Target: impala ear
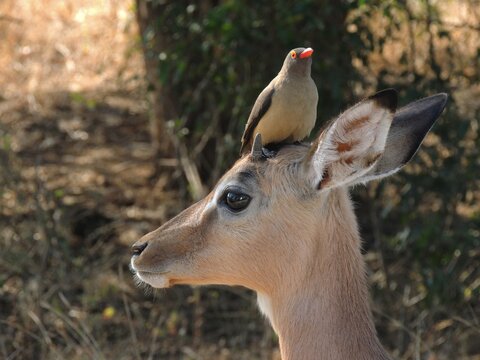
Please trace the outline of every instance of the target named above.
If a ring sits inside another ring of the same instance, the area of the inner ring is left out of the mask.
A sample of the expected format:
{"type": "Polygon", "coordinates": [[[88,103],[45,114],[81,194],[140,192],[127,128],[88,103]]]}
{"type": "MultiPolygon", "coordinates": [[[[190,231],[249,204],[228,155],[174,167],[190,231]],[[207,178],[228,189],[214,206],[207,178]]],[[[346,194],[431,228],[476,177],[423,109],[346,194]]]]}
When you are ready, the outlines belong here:
{"type": "Polygon", "coordinates": [[[366,182],[388,176],[400,170],[404,165],[408,163],[418,150],[423,140],[443,111],[446,105],[448,97],[446,93],[441,93],[429,97],[418,100],[403,107],[396,112],[389,132],[387,137],[385,149],[383,154],[373,168],[360,178],[358,182],[366,182]]]}
{"type": "Polygon", "coordinates": [[[310,153],[307,159],[309,177],[314,187],[321,190],[351,184],[371,170],[382,155],[385,147],[387,137],[397,105],[397,92],[393,89],[388,89],[377,93],[354,106],[343,113],[323,132],[312,146],[310,153]]]}

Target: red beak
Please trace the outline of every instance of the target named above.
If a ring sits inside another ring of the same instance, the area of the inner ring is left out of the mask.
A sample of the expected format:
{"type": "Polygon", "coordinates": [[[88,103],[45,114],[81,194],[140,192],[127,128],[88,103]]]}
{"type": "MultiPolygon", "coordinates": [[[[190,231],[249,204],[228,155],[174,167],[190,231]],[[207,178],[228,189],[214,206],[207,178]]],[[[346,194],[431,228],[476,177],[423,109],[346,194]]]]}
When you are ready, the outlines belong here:
{"type": "Polygon", "coordinates": [[[301,59],[310,57],[313,53],[315,51],[311,48],[306,48],[299,56],[301,59]]]}

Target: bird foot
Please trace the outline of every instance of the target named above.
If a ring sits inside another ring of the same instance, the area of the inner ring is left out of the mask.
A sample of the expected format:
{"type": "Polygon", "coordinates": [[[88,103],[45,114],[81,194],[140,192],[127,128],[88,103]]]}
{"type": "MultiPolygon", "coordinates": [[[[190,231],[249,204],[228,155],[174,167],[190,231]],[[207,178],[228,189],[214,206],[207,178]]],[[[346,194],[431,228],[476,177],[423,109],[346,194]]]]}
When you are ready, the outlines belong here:
{"type": "Polygon", "coordinates": [[[262,150],[262,155],[266,158],[272,158],[276,156],[277,152],[277,150],[269,149],[265,147],[263,147],[262,150]]]}

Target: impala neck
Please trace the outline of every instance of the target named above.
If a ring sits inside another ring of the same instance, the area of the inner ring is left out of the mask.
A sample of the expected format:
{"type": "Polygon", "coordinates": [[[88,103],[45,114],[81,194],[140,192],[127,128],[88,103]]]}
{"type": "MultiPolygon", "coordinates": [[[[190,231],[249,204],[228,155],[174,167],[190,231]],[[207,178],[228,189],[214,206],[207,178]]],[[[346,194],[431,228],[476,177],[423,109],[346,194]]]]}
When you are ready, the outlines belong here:
{"type": "Polygon", "coordinates": [[[302,278],[282,284],[269,294],[259,293],[259,304],[262,310],[269,318],[279,338],[282,360],[301,359],[387,359],[390,358],[380,344],[371,316],[365,275],[364,262],[360,252],[360,240],[358,235],[356,222],[348,195],[345,190],[336,190],[331,192],[323,205],[329,207],[323,212],[325,220],[319,226],[317,236],[313,240],[311,256],[304,261],[302,278]]]}

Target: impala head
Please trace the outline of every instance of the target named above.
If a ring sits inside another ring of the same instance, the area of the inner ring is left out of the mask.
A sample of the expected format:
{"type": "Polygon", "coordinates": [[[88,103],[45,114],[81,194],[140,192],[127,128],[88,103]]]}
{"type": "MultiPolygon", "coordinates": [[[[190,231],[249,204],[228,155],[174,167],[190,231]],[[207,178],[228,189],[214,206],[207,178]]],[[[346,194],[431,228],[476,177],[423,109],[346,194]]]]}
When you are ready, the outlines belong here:
{"type": "Polygon", "coordinates": [[[349,214],[337,216],[334,222],[330,213],[341,211],[333,200],[337,192],[346,191],[349,186],[389,175],[397,171],[411,159],[429,130],[444,108],[447,95],[440,94],[416,102],[396,111],[397,95],[394,90],[385,90],[359,103],[342,114],[329,125],[312,145],[290,145],[282,147],[275,156],[267,158],[262,155],[258,137],[250,155],[243,157],[223,176],[209,195],[202,200],[188,208],[156,230],[146,235],[135,244],[131,265],[139,279],[155,287],[168,287],[175,284],[212,284],[241,285],[260,292],[270,292],[278,284],[298,281],[298,275],[308,269],[312,253],[316,253],[314,261],[321,261],[331,244],[332,234],[342,232],[350,225],[352,231],[356,231],[355,219],[349,214]]]}

